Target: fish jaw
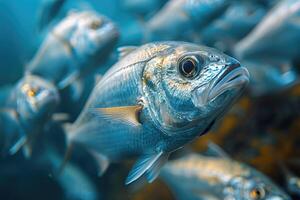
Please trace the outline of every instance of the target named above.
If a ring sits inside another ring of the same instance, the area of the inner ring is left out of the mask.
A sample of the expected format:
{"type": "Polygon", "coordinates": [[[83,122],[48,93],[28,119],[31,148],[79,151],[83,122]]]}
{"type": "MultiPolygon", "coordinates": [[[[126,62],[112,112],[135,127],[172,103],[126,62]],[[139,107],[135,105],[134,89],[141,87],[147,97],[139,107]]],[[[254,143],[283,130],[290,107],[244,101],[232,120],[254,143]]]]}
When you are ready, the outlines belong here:
{"type": "Polygon", "coordinates": [[[228,66],[225,71],[215,78],[215,79],[209,86],[205,85],[202,86],[193,91],[192,101],[196,107],[200,108],[206,105],[227,91],[232,90],[237,90],[239,91],[245,88],[245,87],[249,82],[249,73],[246,68],[242,67],[241,67],[239,63],[235,63],[228,66]]]}

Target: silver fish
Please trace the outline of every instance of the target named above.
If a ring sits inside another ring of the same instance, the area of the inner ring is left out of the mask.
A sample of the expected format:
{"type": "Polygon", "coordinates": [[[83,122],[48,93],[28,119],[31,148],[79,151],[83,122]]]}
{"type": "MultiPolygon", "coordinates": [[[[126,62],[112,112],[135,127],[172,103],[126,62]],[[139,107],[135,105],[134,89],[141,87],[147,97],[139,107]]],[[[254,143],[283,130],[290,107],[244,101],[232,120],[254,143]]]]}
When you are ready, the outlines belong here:
{"type": "Polygon", "coordinates": [[[241,1],[232,3],[229,7],[224,13],[223,15],[214,21],[208,26],[203,29],[200,34],[202,39],[201,41],[205,44],[210,46],[212,45],[219,49],[221,49],[224,51],[232,51],[232,49],[237,42],[248,34],[261,20],[267,12],[266,8],[260,4],[255,2],[245,2],[241,1]]]}
{"type": "Polygon", "coordinates": [[[299,56],[300,49],[300,45],[294,45],[296,41],[300,41],[300,4],[299,0],[283,0],[278,3],[264,18],[260,24],[245,38],[237,44],[235,50],[236,54],[239,58],[250,59],[256,58],[266,60],[275,60],[279,62],[285,61],[291,61],[299,56]]]}
{"type": "Polygon", "coordinates": [[[213,20],[220,16],[225,11],[229,4],[229,0],[171,0],[165,4],[163,8],[146,23],[145,28],[145,41],[170,40],[176,40],[185,38],[188,35],[193,35],[197,29],[198,31],[213,20]]]}
{"type": "Polygon", "coordinates": [[[64,19],[48,34],[40,48],[32,60],[27,67],[27,73],[37,75],[51,81],[60,88],[64,88],[75,80],[98,67],[100,63],[105,61],[108,55],[111,51],[118,38],[118,32],[116,26],[106,17],[91,11],[73,11],[64,19]]]}
{"type": "Polygon", "coordinates": [[[5,142],[5,149],[11,154],[15,154],[22,146],[26,156],[30,156],[32,143],[34,141],[34,137],[42,131],[45,125],[50,118],[52,113],[54,112],[59,102],[59,96],[57,91],[53,84],[36,76],[30,76],[28,75],[19,81],[12,91],[5,108],[1,113],[2,117],[2,121],[5,125],[1,126],[1,135],[3,135],[5,142]]]}
{"type": "Polygon", "coordinates": [[[163,180],[170,188],[177,200],[257,200],[290,200],[291,198],[275,185],[271,180],[261,173],[249,166],[245,164],[231,159],[222,153],[220,156],[206,156],[194,153],[188,155],[176,160],[170,161],[162,168],[160,176],[163,180]]]}
{"type": "Polygon", "coordinates": [[[290,63],[268,63],[260,61],[252,60],[243,61],[243,63],[247,68],[251,75],[249,87],[251,95],[257,97],[276,93],[281,92],[299,83],[297,72],[294,66],[290,63]]]}
{"type": "Polygon", "coordinates": [[[105,161],[105,165],[101,162],[103,166],[107,167],[109,162],[121,161],[133,157],[140,156],[126,180],[127,185],[143,175],[151,182],[156,178],[162,165],[166,162],[169,154],[199,136],[207,132],[214,122],[221,117],[239,95],[249,81],[248,72],[245,68],[241,67],[238,61],[214,49],[189,43],[168,41],[146,44],[140,47],[124,47],[120,49],[122,58],[106,73],[94,89],[84,109],[74,124],[67,128],[67,139],[69,145],[77,143],[86,147],[97,155],[97,159],[105,161]]]}

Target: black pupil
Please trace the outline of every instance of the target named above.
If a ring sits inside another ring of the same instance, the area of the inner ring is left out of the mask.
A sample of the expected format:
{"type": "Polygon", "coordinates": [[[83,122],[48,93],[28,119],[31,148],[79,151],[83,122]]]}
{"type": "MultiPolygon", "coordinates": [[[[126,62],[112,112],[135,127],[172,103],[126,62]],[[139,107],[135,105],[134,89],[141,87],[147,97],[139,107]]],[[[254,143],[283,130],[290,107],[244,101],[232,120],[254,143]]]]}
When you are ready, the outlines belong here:
{"type": "Polygon", "coordinates": [[[187,75],[192,75],[192,73],[193,73],[195,69],[195,65],[193,61],[189,60],[185,60],[187,61],[184,61],[182,68],[182,71],[187,75]]]}

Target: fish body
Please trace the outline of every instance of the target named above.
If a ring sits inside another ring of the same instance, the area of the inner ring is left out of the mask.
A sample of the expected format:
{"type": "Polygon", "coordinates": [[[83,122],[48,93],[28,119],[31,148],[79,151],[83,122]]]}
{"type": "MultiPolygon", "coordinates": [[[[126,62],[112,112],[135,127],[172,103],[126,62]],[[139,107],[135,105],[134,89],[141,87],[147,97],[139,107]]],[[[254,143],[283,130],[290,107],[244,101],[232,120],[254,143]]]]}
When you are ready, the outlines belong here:
{"type": "Polygon", "coordinates": [[[242,163],[228,158],[220,157],[205,156],[193,153],[177,160],[171,161],[163,167],[160,175],[163,180],[170,188],[174,193],[175,197],[179,200],[183,199],[188,200],[208,200],[206,199],[215,200],[268,200],[276,200],[291,199],[268,178],[264,175],[256,170],[242,163]]]}
{"type": "Polygon", "coordinates": [[[198,31],[204,27],[219,16],[225,11],[229,4],[227,0],[171,0],[164,5],[159,12],[158,12],[150,19],[146,22],[145,29],[145,41],[174,40],[180,40],[184,39],[198,31]]]}
{"type": "Polygon", "coordinates": [[[64,88],[69,85],[74,81],[92,71],[102,63],[104,62],[114,46],[118,37],[117,27],[106,17],[91,11],[83,11],[81,12],[75,11],[70,13],[64,19],[49,32],[37,53],[27,67],[26,73],[40,76],[52,82],[60,88],[64,88]]]}
{"type": "Polygon", "coordinates": [[[140,157],[126,180],[127,185],[146,173],[149,182],[154,180],[158,174],[160,168],[167,159],[169,153],[181,147],[195,138],[205,133],[217,119],[219,119],[241,93],[242,89],[248,84],[249,79],[247,70],[239,65],[238,61],[214,49],[185,42],[174,42],[170,41],[145,44],[140,47],[129,47],[120,49],[122,58],[103,76],[94,89],[86,105],[76,121],[67,130],[67,139],[69,144],[74,143],[80,144],[99,154],[109,162],[120,161],[133,157],[140,157]]]}
{"type": "Polygon", "coordinates": [[[59,102],[59,97],[58,92],[52,83],[35,76],[28,75],[19,81],[11,92],[6,104],[5,109],[1,110],[1,116],[3,125],[1,127],[1,134],[5,143],[4,154],[15,154],[22,146],[27,147],[28,151],[31,151],[31,142],[33,142],[35,135],[40,133],[56,108],[59,102]]]}
{"type": "Polygon", "coordinates": [[[246,37],[237,44],[235,48],[236,55],[240,58],[249,59],[253,59],[274,60],[279,62],[286,61],[291,61],[299,56],[300,49],[299,45],[294,45],[295,41],[300,41],[300,25],[299,21],[300,17],[300,2],[297,0],[285,0],[279,2],[263,19],[255,29],[246,37]]]}
{"type": "Polygon", "coordinates": [[[223,14],[223,15],[214,21],[208,26],[202,30],[200,34],[202,39],[203,43],[209,46],[214,46],[225,51],[232,51],[232,49],[237,42],[248,34],[261,20],[266,13],[267,12],[266,8],[262,5],[258,3],[254,2],[233,2],[228,8],[223,14]]]}

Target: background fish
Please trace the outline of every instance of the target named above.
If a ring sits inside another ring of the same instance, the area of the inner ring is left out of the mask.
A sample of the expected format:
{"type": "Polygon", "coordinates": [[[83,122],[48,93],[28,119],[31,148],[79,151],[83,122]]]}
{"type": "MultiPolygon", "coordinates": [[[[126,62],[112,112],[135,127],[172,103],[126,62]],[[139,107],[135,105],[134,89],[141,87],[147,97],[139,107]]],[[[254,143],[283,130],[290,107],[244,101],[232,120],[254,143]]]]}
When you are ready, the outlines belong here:
{"type": "Polygon", "coordinates": [[[1,126],[1,133],[4,143],[4,153],[15,154],[21,147],[25,147],[24,152],[28,157],[31,153],[32,144],[36,135],[41,133],[46,124],[55,110],[59,102],[59,97],[56,88],[49,82],[38,77],[37,76],[26,76],[18,82],[13,90],[12,90],[6,106],[1,112],[2,123],[1,126]]]}
{"type": "Polygon", "coordinates": [[[248,72],[234,59],[214,49],[183,42],[159,42],[144,45],[140,47],[121,48],[121,60],[114,65],[103,77],[94,89],[83,111],[73,125],[67,129],[67,136],[68,144],[77,143],[87,147],[96,156],[103,168],[107,167],[109,162],[119,161],[140,156],[126,180],[127,185],[145,174],[149,182],[153,181],[158,174],[160,168],[168,158],[169,153],[181,147],[195,138],[207,132],[215,121],[221,117],[239,95],[248,82],[248,72]]]}
{"type": "Polygon", "coordinates": [[[176,160],[171,161],[166,165],[163,168],[160,176],[163,180],[170,188],[178,200],[184,199],[187,200],[205,199],[218,200],[228,199],[239,200],[278,200],[291,199],[268,178],[261,173],[243,163],[238,162],[223,155],[215,157],[209,156],[205,156],[198,154],[192,153],[176,160]]]}
{"type": "Polygon", "coordinates": [[[27,67],[27,73],[31,74],[38,75],[56,84],[60,88],[64,88],[75,80],[92,71],[102,62],[104,62],[107,57],[110,53],[118,37],[117,29],[113,23],[108,18],[91,11],[75,12],[72,12],[64,19],[49,33],[35,56],[27,67]]]}
{"type": "Polygon", "coordinates": [[[146,41],[169,40],[179,40],[187,39],[189,36],[194,35],[196,30],[198,31],[204,27],[223,13],[229,5],[229,1],[225,0],[171,0],[165,4],[163,8],[150,19],[146,22],[145,29],[146,33],[145,38],[146,41]]]}

